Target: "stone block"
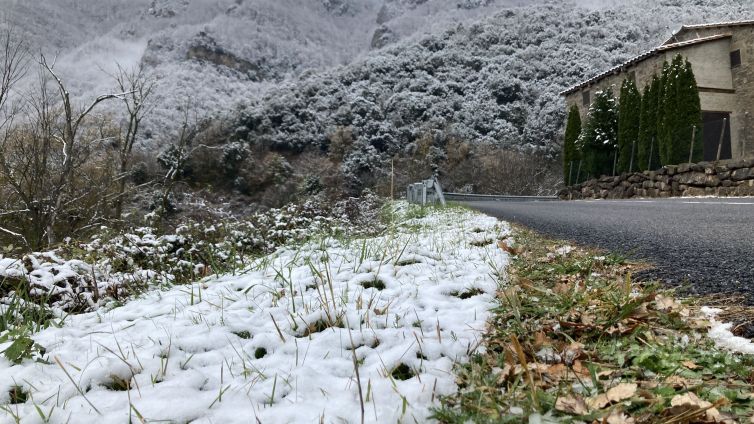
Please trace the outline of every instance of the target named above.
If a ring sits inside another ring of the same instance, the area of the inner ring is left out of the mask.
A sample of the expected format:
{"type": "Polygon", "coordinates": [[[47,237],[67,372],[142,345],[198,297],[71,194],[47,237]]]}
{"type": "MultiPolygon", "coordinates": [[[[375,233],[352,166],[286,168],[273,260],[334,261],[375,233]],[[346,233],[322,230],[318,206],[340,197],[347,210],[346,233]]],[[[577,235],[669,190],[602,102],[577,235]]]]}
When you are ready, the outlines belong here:
{"type": "Polygon", "coordinates": [[[675,180],[682,184],[689,185],[702,186],[706,185],[707,175],[702,172],[687,172],[689,173],[680,174],[675,177],[675,180]]]}
{"type": "Polygon", "coordinates": [[[731,196],[735,193],[735,189],[736,188],[723,186],[718,189],[718,192],[720,196],[731,196]]]}
{"type": "Polygon", "coordinates": [[[743,160],[735,160],[727,163],[726,167],[727,166],[729,170],[734,170],[746,167],[743,160]]]}
{"type": "Polygon", "coordinates": [[[706,193],[705,188],[697,187],[689,187],[688,189],[684,191],[684,196],[702,196],[706,195],[706,193]]]}
{"type": "Polygon", "coordinates": [[[730,178],[735,181],[740,181],[748,179],[751,177],[751,168],[739,168],[732,172],[730,178]]]}
{"type": "Polygon", "coordinates": [[[707,175],[706,179],[705,184],[708,187],[715,187],[719,186],[721,182],[719,177],[716,175],[707,175]]]}

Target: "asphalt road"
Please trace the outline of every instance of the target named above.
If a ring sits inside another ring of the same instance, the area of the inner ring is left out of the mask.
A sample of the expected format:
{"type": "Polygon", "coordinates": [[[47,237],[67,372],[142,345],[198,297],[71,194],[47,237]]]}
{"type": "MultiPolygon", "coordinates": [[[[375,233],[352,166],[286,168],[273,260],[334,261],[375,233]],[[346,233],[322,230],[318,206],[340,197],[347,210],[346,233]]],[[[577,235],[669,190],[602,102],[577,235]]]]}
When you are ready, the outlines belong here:
{"type": "Polygon", "coordinates": [[[578,244],[594,246],[622,253],[632,258],[645,260],[655,265],[655,269],[638,277],[658,279],[674,286],[682,286],[684,292],[692,294],[710,294],[717,293],[746,295],[747,303],[754,304],[754,199],[698,199],[680,198],[675,199],[641,200],[554,201],[548,202],[520,201],[498,202],[493,201],[467,202],[465,204],[495,217],[524,225],[547,235],[572,241],[578,244]]]}

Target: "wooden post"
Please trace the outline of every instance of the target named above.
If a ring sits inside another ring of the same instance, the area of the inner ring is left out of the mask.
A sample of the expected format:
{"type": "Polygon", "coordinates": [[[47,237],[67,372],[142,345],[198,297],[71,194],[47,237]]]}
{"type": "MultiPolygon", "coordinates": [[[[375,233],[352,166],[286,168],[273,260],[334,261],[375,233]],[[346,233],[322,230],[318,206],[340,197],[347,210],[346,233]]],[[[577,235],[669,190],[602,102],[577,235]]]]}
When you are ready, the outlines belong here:
{"type": "Polygon", "coordinates": [[[390,196],[391,200],[394,200],[394,158],[392,158],[391,161],[391,179],[390,192],[390,196]]]}
{"type": "Polygon", "coordinates": [[[690,142],[690,147],[689,158],[688,163],[692,164],[693,152],[695,140],[696,130],[696,126],[693,126],[691,144],[690,142]]]}
{"type": "Polygon", "coordinates": [[[722,145],[725,133],[727,121],[727,118],[724,118],[723,120],[721,133],[718,145],[717,153],[716,157],[716,161],[720,161],[722,145]]]}
{"type": "Polygon", "coordinates": [[[629,173],[631,173],[633,172],[634,154],[635,150],[636,140],[633,140],[632,145],[631,156],[630,160],[629,173]]]}
{"type": "Polygon", "coordinates": [[[652,137],[650,147],[650,151],[648,161],[648,168],[647,170],[651,171],[652,169],[652,165],[653,149],[654,145],[655,137],[652,137]]]}

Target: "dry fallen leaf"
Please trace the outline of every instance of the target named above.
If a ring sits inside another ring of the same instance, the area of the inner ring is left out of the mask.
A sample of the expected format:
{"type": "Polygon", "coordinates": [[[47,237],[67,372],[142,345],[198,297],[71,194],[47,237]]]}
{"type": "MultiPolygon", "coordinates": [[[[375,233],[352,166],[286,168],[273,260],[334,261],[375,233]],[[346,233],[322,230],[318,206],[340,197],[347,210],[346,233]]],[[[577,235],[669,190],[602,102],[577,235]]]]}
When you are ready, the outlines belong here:
{"type": "Polygon", "coordinates": [[[656,309],[662,311],[671,310],[677,305],[674,299],[661,295],[657,295],[655,302],[656,309]]]}
{"type": "Polygon", "coordinates": [[[588,408],[586,404],[582,398],[571,396],[567,396],[558,398],[555,405],[555,409],[559,411],[574,415],[584,415],[588,413],[588,408]]]}
{"type": "Polygon", "coordinates": [[[634,383],[621,383],[609,389],[606,393],[602,393],[587,399],[586,402],[591,409],[602,409],[614,403],[629,399],[635,395],[638,388],[638,385],[634,383]]]}
{"type": "Polygon", "coordinates": [[[574,342],[570,344],[564,351],[562,356],[565,363],[568,365],[574,364],[574,360],[575,361],[580,358],[583,353],[583,344],[574,342]]]}
{"type": "Polygon", "coordinates": [[[591,397],[586,400],[587,405],[592,409],[603,409],[611,403],[608,399],[606,394],[602,393],[591,397]]]}
{"type": "Polygon", "coordinates": [[[607,398],[612,402],[619,402],[623,400],[628,399],[634,396],[637,390],[638,385],[634,383],[622,383],[610,388],[607,392],[607,398]]]}
{"type": "Polygon", "coordinates": [[[672,411],[677,415],[680,413],[697,410],[704,411],[704,416],[708,422],[719,422],[721,418],[720,412],[709,402],[701,399],[692,392],[688,392],[682,395],[676,395],[671,400],[672,411]]]}
{"type": "Polygon", "coordinates": [[[688,380],[679,376],[675,375],[667,378],[664,383],[676,389],[688,388],[692,385],[688,380]]]}
{"type": "Polygon", "coordinates": [[[605,420],[607,424],[634,424],[635,422],[634,418],[628,416],[616,409],[615,408],[605,420]]]}
{"type": "Polygon", "coordinates": [[[694,362],[689,360],[686,360],[681,362],[681,364],[685,367],[691,370],[694,370],[700,368],[699,366],[694,363],[694,362]]]}
{"type": "Polygon", "coordinates": [[[517,255],[517,250],[514,248],[508,245],[509,244],[505,241],[499,241],[497,246],[506,252],[512,255],[517,255]]]}

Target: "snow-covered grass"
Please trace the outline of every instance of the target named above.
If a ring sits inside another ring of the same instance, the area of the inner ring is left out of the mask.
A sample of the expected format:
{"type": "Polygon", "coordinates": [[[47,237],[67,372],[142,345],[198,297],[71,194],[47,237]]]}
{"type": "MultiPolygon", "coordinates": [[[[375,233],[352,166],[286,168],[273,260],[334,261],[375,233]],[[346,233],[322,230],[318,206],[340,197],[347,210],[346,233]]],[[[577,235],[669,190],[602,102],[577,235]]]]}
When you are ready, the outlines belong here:
{"type": "MultiPolygon", "coordinates": [[[[392,209],[393,223],[383,236],[343,240],[327,235],[295,247],[285,247],[255,261],[243,271],[161,291],[152,291],[117,308],[68,317],[62,325],[33,334],[38,361],[23,359],[18,365],[0,356],[0,423],[21,420],[60,422],[118,422],[163,420],[177,422],[360,422],[395,422],[427,421],[440,396],[456,391],[453,365],[483,347],[479,345],[508,255],[496,243],[509,229],[494,219],[460,209],[422,210],[399,204],[392,209]]],[[[0,352],[11,346],[0,342],[0,352]]]]}

